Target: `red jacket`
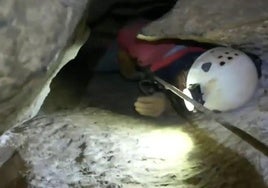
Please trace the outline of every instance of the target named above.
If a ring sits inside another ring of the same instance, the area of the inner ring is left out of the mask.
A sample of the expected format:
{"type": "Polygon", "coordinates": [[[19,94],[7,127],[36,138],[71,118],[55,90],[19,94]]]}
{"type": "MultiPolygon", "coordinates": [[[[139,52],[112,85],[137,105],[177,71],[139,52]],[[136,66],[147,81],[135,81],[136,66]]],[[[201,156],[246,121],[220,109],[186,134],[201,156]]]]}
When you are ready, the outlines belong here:
{"type": "Polygon", "coordinates": [[[117,40],[120,48],[127,52],[131,57],[136,59],[138,64],[143,67],[145,66],[150,68],[152,71],[156,71],[171,64],[171,63],[187,54],[194,52],[203,52],[204,49],[196,47],[188,47],[180,45],[177,45],[173,43],[150,42],[138,39],[136,37],[141,28],[145,26],[149,22],[142,20],[140,21],[126,26],[121,29],[118,34],[117,40]]]}

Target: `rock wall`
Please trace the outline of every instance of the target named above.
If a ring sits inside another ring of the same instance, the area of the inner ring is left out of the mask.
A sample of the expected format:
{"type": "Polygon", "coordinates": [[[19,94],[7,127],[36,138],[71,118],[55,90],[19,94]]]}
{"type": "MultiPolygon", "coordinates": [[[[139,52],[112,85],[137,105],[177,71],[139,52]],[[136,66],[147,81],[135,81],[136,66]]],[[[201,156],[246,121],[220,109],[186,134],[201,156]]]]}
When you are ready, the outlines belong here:
{"type": "MultiPolygon", "coordinates": [[[[73,57],[66,58],[63,54],[64,50],[71,38],[78,23],[82,16],[88,1],[84,0],[77,1],[73,0],[26,0],[22,1],[18,0],[0,0],[0,41],[1,45],[0,52],[0,127],[0,133],[12,125],[30,118],[36,114],[49,90],[49,82],[59,69],[73,57]]],[[[70,55],[75,55],[76,51],[72,49],[70,55]]]]}
{"type": "Polygon", "coordinates": [[[163,18],[156,21],[147,26],[142,32],[140,37],[149,39],[170,38],[174,38],[196,40],[202,42],[207,42],[225,45],[233,46],[241,49],[261,56],[263,60],[268,60],[268,1],[264,0],[253,1],[243,0],[225,0],[224,3],[220,0],[179,0],[171,12],[167,13],[163,18]]]}

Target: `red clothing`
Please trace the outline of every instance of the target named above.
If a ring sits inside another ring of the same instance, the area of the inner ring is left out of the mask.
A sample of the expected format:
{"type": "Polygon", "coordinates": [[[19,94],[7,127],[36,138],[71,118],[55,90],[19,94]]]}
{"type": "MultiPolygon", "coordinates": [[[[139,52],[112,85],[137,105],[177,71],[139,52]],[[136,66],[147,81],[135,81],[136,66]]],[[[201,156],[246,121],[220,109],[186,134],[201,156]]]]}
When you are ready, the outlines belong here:
{"type": "Polygon", "coordinates": [[[147,66],[153,64],[163,58],[168,51],[172,49],[175,45],[173,44],[168,43],[164,44],[157,44],[138,39],[137,40],[136,36],[142,27],[146,25],[147,21],[141,21],[134,24],[126,26],[119,31],[117,40],[118,40],[119,47],[129,53],[130,56],[136,59],[137,59],[138,64],[142,66],[147,66]]]}
{"type": "MultiPolygon", "coordinates": [[[[148,65],[153,72],[163,68],[169,65],[174,61],[178,60],[187,54],[193,53],[204,52],[204,49],[196,47],[186,47],[181,45],[177,45],[173,43],[158,43],[150,42],[138,39],[136,37],[141,28],[145,26],[148,22],[143,20],[126,26],[119,31],[117,39],[119,47],[128,53],[131,57],[136,59],[138,64],[143,67],[148,65]],[[175,48],[179,48],[179,50],[175,50],[175,52],[170,54],[171,51],[175,49],[175,48]]],[[[194,62],[189,62],[192,63],[194,62]]]]}

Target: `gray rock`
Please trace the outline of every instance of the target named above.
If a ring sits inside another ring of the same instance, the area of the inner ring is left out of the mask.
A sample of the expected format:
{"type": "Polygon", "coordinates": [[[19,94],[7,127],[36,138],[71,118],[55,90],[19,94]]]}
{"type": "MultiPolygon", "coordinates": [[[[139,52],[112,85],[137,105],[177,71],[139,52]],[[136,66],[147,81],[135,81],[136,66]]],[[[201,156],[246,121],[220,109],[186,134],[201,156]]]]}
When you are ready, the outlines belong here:
{"type": "MultiPolygon", "coordinates": [[[[137,188],[148,187],[178,188],[201,187],[211,188],[220,187],[233,187],[240,188],[251,187],[266,188],[264,180],[267,176],[267,172],[263,168],[267,167],[267,159],[258,151],[254,149],[224,129],[216,129],[213,123],[209,124],[203,131],[185,122],[179,120],[166,122],[162,124],[160,119],[142,119],[95,108],[89,108],[43,116],[37,116],[31,120],[10,130],[0,137],[0,153],[6,152],[8,147],[12,146],[26,163],[27,169],[20,174],[26,175],[27,183],[29,187],[112,187],[133,187],[137,188]],[[253,165],[240,155],[210,138],[214,134],[220,138],[240,151],[250,154],[253,165]],[[214,131],[205,131],[210,127],[214,131]]],[[[2,184],[7,181],[3,178],[2,184]]]]}
{"type": "MultiPolygon", "coordinates": [[[[74,0],[48,0],[44,1],[40,0],[27,0],[23,1],[17,0],[0,0],[0,41],[1,45],[0,52],[0,122],[0,133],[5,130],[11,125],[25,120],[30,118],[36,114],[49,90],[49,82],[59,69],[73,57],[66,58],[63,52],[73,34],[74,30],[82,16],[87,4],[87,0],[76,1],[74,0]]],[[[70,54],[76,55],[74,50],[73,52],[70,54]]]]}
{"type": "Polygon", "coordinates": [[[187,39],[224,45],[230,45],[261,56],[264,60],[268,60],[268,1],[264,0],[253,1],[243,0],[228,0],[224,1],[216,0],[194,0],[190,1],[186,0],[181,0],[174,6],[173,10],[160,19],[147,26],[141,33],[146,36],[150,36],[150,39],[169,38],[187,39]]]}

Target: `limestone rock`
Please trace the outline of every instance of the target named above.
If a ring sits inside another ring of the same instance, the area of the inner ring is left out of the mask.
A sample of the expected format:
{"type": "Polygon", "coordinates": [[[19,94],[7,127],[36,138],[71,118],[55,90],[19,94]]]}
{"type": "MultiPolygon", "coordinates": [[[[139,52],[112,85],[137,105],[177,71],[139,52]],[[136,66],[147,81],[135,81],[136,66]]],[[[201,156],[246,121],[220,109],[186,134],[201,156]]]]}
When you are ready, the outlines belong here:
{"type": "Polygon", "coordinates": [[[82,0],[78,1],[72,0],[36,0],[27,0],[23,1],[17,0],[0,0],[0,44],[1,42],[0,54],[0,133],[5,130],[11,125],[17,122],[23,121],[33,116],[38,110],[49,90],[48,86],[49,82],[63,64],[61,62],[62,53],[73,33],[86,7],[87,0],[82,0]]]}
{"type": "MultiPolygon", "coordinates": [[[[113,187],[134,187],[140,188],[144,187],[195,188],[201,187],[212,188],[218,187],[239,188],[251,187],[266,188],[263,178],[267,177],[267,172],[260,169],[267,167],[268,158],[262,157],[260,153],[229,132],[222,129],[215,129],[215,125],[210,124],[206,129],[214,127],[213,131],[208,131],[209,135],[215,134],[218,139],[222,138],[238,150],[251,155],[254,166],[249,163],[245,158],[208,137],[207,133],[182,121],[166,121],[161,125],[161,119],[150,120],[133,117],[95,108],[89,108],[49,115],[38,116],[27,122],[8,131],[0,137],[0,154],[7,151],[8,146],[12,146],[26,163],[27,169],[21,173],[25,175],[28,186],[33,187],[113,187]]],[[[4,179],[0,184],[10,183],[4,179]]]]}
{"type": "Polygon", "coordinates": [[[228,0],[224,1],[216,0],[194,0],[190,1],[186,0],[179,0],[173,9],[173,10],[160,19],[150,24],[142,31],[142,35],[149,36],[154,39],[157,38],[174,38],[194,40],[202,42],[209,42],[224,45],[230,45],[261,56],[264,60],[268,60],[268,1],[264,0],[253,1],[243,0],[228,0]]]}

